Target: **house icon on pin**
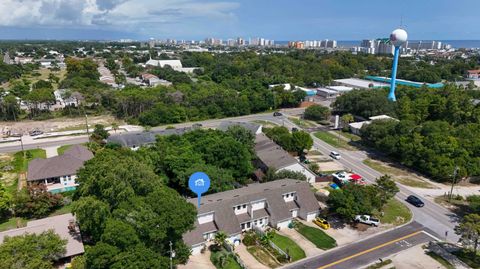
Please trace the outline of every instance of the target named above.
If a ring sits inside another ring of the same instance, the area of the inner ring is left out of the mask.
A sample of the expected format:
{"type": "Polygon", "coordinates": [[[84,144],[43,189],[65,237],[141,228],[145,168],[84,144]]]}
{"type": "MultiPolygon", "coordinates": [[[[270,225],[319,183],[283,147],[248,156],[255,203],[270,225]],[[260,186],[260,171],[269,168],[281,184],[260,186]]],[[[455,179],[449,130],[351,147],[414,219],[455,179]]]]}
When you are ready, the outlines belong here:
{"type": "Polygon", "coordinates": [[[197,179],[194,184],[196,184],[194,185],[198,187],[202,187],[206,184],[205,183],[203,179],[197,179]]]}

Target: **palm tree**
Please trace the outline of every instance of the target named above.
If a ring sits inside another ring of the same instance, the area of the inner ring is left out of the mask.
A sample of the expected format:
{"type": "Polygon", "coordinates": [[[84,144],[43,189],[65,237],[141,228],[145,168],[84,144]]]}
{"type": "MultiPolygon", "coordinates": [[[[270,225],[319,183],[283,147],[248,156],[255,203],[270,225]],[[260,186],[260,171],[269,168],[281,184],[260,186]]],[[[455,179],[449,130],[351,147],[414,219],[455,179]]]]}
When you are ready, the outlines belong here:
{"type": "Polygon", "coordinates": [[[227,234],[224,232],[223,231],[219,231],[219,232],[215,234],[215,236],[214,241],[217,246],[221,247],[225,242],[227,238],[227,234]]]}
{"type": "Polygon", "coordinates": [[[114,122],[111,124],[111,127],[114,131],[116,134],[116,130],[117,131],[119,127],[118,123],[114,122]]]}

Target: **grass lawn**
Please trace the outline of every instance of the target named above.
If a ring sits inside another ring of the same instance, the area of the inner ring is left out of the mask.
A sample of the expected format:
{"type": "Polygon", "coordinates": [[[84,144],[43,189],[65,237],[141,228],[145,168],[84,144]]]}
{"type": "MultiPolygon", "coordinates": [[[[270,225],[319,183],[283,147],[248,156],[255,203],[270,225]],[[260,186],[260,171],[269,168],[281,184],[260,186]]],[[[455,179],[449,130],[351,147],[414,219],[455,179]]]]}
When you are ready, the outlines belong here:
{"type": "Polygon", "coordinates": [[[249,246],[251,247],[247,247],[247,251],[253,256],[261,263],[271,268],[275,268],[279,266],[280,266],[271,256],[266,250],[259,246],[249,246]]]}
{"type": "Polygon", "coordinates": [[[389,166],[377,161],[371,159],[367,159],[362,162],[366,165],[379,172],[383,174],[387,174],[392,175],[394,180],[399,183],[407,186],[419,188],[429,188],[427,189],[436,188],[432,184],[419,178],[415,178],[415,175],[407,171],[394,167],[389,166]]]}
{"type": "Polygon", "coordinates": [[[4,231],[17,228],[17,222],[18,220],[19,227],[25,227],[27,223],[27,220],[22,218],[15,218],[13,217],[7,220],[7,221],[0,223],[0,231],[4,231]]]}
{"type": "Polygon", "coordinates": [[[46,151],[42,149],[32,149],[30,150],[26,150],[25,153],[26,158],[24,158],[24,153],[21,151],[14,154],[14,159],[13,164],[15,171],[19,173],[24,172],[26,172],[28,167],[28,163],[32,160],[36,158],[46,158],[46,151]]]}
{"type": "Polygon", "coordinates": [[[336,240],[331,237],[321,230],[313,227],[307,226],[301,223],[297,223],[295,229],[306,238],[314,244],[319,248],[325,250],[332,248],[336,246],[336,240]]]}
{"type": "Polygon", "coordinates": [[[52,216],[62,215],[64,214],[71,213],[72,209],[72,203],[65,205],[51,213],[49,216],[51,217],[52,216]]]}
{"type": "Polygon", "coordinates": [[[327,132],[321,131],[320,132],[316,132],[314,135],[318,138],[332,146],[337,148],[341,148],[351,150],[355,149],[347,143],[349,142],[337,137],[334,135],[327,132]]]}
{"type": "Polygon", "coordinates": [[[302,259],[306,257],[305,253],[294,241],[287,237],[277,234],[276,233],[272,239],[272,242],[285,252],[290,255],[292,261],[296,261],[302,259]]]}
{"type": "Polygon", "coordinates": [[[361,137],[357,135],[353,134],[349,132],[342,131],[338,131],[337,133],[351,140],[352,141],[356,142],[361,140],[361,137]]]}
{"type": "Polygon", "coordinates": [[[444,268],[449,269],[455,269],[455,267],[442,257],[433,252],[428,251],[428,252],[425,253],[435,260],[444,266],[444,268]]]}
{"type": "Polygon", "coordinates": [[[412,218],[412,214],[410,210],[406,206],[396,199],[390,199],[383,209],[384,214],[382,217],[379,213],[381,223],[385,223],[392,224],[396,226],[401,225],[408,222],[412,218]]]}
{"type": "Polygon", "coordinates": [[[453,254],[462,261],[468,265],[473,268],[480,268],[480,255],[477,253],[474,257],[473,252],[474,251],[470,251],[462,249],[461,251],[451,253],[453,254]]]}
{"type": "Polygon", "coordinates": [[[316,126],[312,123],[306,120],[301,119],[292,117],[287,118],[294,123],[296,125],[302,128],[307,128],[314,127],[316,126]]]}
{"type": "Polygon", "coordinates": [[[211,252],[210,261],[214,264],[216,268],[221,269],[241,269],[241,267],[232,256],[233,254],[230,253],[225,250],[223,250],[219,251],[211,252]],[[222,265],[219,257],[223,255],[227,256],[222,267],[222,265]]]}
{"type": "Polygon", "coordinates": [[[278,125],[274,123],[269,121],[261,120],[254,120],[253,122],[264,126],[265,127],[274,127],[278,125]]]}
{"type": "Polygon", "coordinates": [[[57,148],[57,151],[58,155],[63,155],[65,151],[69,149],[69,148],[73,146],[74,145],[62,145],[64,146],[59,146],[61,147],[57,148]]]}

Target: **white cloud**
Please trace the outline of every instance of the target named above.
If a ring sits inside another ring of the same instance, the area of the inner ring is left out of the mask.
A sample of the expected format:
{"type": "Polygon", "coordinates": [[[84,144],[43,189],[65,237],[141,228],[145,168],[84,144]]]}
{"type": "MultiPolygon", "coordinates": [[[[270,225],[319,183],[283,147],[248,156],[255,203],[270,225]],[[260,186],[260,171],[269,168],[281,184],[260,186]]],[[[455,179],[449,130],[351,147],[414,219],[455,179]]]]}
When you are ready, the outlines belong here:
{"type": "Polygon", "coordinates": [[[0,0],[0,26],[19,26],[32,27],[39,26],[62,27],[68,26],[75,27],[109,28],[116,29],[142,30],[151,27],[156,24],[172,24],[179,23],[185,20],[205,19],[214,21],[235,19],[234,11],[239,7],[238,3],[232,2],[203,2],[191,0],[0,0]]]}

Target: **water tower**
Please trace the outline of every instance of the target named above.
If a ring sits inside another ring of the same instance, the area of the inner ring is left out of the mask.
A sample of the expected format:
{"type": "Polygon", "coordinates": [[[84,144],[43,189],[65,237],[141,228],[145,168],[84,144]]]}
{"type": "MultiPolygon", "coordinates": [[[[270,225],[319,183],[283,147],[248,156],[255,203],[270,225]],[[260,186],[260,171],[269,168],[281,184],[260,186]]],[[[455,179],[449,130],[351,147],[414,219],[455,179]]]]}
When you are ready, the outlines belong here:
{"type": "Polygon", "coordinates": [[[390,38],[390,42],[394,47],[394,56],[392,69],[391,80],[390,93],[389,91],[388,99],[391,101],[396,101],[395,92],[396,80],[398,61],[401,46],[406,43],[408,36],[406,31],[402,29],[396,29],[391,33],[390,38]]]}

